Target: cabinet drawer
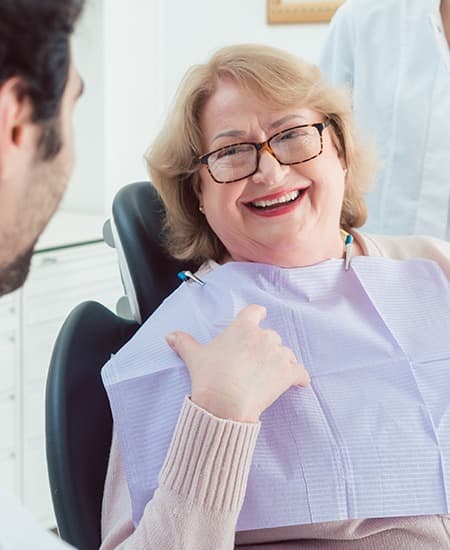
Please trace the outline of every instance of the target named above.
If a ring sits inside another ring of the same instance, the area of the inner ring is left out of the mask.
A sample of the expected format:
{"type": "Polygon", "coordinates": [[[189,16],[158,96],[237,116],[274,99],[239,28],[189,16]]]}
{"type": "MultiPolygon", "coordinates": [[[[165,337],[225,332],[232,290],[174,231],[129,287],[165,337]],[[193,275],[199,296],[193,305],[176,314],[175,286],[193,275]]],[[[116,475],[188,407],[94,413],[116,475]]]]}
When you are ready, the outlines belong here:
{"type": "Polygon", "coordinates": [[[12,295],[7,295],[1,298],[0,299],[0,332],[9,331],[15,331],[18,326],[18,306],[16,292],[12,295]]]}
{"type": "Polygon", "coordinates": [[[13,451],[8,451],[6,452],[0,451],[0,486],[4,487],[14,493],[18,493],[18,482],[17,459],[16,453],[13,451]]]}
{"type": "Polygon", "coordinates": [[[44,525],[55,525],[53,509],[51,499],[51,495],[48,478],[45,450],[45,442],[43,438],[35,438],[24,441],[23,487],[24,506],[44,525]]]}
{"type": "Polygon", "coordinates": [[[40,303],[32,311],[28,310],[27,318],[23,328],[23,370],[25,383],[42,378],[46,378],[53,348],[58,334],[65,319],[72,309],[81,302],[91,299],[99,302],[113,310],[117,301],[118,293],[115,283],[91,288],[91,295],[88,288],[79,289],[70,296],[65,296],[59,300],[53,300],[50,306],[47,299],[40,303]]]}
{"type": "Polygon", "coordinates": [[[119,272],[115,252],[103,244],[87,246],[37,255],[33,258],[32,275],[25,287],[26,297],[53,292],[60,292],[70,288],[96,282],[100,283],[110,279],[119,279],[119,272]]]}
{"type": "Polygon", "coordinates": [[[23,379],[25,384],[46,379],[50,361],[51,355],[58,332],[63,322],[63,318],[46,322],[29,327],[24,327],[23,340],[24,345],[23,354],[23,379]]]}
{"type": "Polygon", "coordinates": [[[0,402],[0,449],[4,450],[9,449],[14,449],[16,444],[16,400],[14,395],[1,395],[0,402]]]}
{"type": "Polygon", "coordinates": [[[23,438],[44,437],[45,429],[45,379],[30,384],[25,384],[23,392],[23,397],[24,401],[23,406],[23,438]]]}
{"type": "Polygon", "coordinates": [[[36,296],[45,296],[50,293],[55,294],[62,294],[75,288],[82,288],[87,285],[101,285],[110,280],[115,280],[119,281],[119,277],[115,270],[115,265],[110,262],[88,262],[84,261],[82,266],[76,268],[64,269],[67,266],[59,265],[53,267],[45,274],[45,278],[39,281],[34,277],[32,283],[24,291],[25,299],[25,303],[29,300],[36,296]]]}
{"type": "Polygon", "coordinates": [[[17,350],[16,337],[15,333],[11,332],[0,333],[0,358],[1,363],[0,384],[0,393],[8,391],[12,392],[14,388],[16,367],[18,370],[17,359],[17,350]]]}
{"type": "Polygon", "coordinates": [[[113,294],[116,301],[121,294],[119,285],[114,281],[105,280],[100,283],[88,283],[75,285],[62,291],[54,290],[48,290],[45,294],[37,295],[28,298],[25,303],[23,308],[24,314],[24,323],[27,325],[32,325],[52,320],[65,319],[71,310],[82,301],[91,300],[101,301],[103,296],[113,294]]]}

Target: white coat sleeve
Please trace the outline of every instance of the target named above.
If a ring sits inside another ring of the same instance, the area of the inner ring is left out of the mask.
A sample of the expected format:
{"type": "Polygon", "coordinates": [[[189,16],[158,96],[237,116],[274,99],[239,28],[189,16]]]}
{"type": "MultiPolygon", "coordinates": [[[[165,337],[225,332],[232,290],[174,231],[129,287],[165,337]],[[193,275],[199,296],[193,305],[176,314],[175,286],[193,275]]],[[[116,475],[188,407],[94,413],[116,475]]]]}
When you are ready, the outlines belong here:
{"type": "Polygon", "coordinates": [[[335,86],[345,86],[351,90],[353,89],[355,51],[356,45],[353,21],[353,6],[351,0],[347,0],[336,12],[330,24],[328,33],[323,46],[319,64],[323,75],[328,82],[335,86]]]}

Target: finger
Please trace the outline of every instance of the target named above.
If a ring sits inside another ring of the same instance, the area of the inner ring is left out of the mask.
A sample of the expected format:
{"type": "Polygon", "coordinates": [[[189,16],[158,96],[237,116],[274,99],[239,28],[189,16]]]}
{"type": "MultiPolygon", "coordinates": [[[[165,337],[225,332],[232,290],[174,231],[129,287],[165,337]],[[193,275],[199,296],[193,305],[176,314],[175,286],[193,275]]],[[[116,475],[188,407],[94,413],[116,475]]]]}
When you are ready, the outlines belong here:
{"type": "MultiPolygon", "coordinates": [[[[276,345],[281,346],[282,344],[282,339],[278,332],[274,330],[270,329],[267,329],[263,331],[263,332],[266,342],[270,342],[271,346],[276,345]]],[[[293,357],[293,352],[287,348],[285,349],[291,353],[293,357]]]]}
{"type": "Polygon", "coordinates": [[[310,378],[309,374],[303,365],[299,364],[295,362],[297,364],[293,365],[293,366],[296,371],[295,374],[295,380],[293,385],[297,385],[303,387],[305,387],[309,385],[311,381],[310,378]]]}
{"type": "Polygon", "coordinates": [[[176,331],[170,333],[166,335],[166,340],[168,344],[180,357],[185,363],[189,362],[190,357],[202,346],[189,334],[181,331],[176,331]]]}
{"type": "Polygon", "coordinates": [[[240,323],[242,322],[247,323],[249,322],[258,325],[266,316],[266,308],[255,304],[253,304],[245,307],[238,313],[235,319],[236,322],[240,323]]]}

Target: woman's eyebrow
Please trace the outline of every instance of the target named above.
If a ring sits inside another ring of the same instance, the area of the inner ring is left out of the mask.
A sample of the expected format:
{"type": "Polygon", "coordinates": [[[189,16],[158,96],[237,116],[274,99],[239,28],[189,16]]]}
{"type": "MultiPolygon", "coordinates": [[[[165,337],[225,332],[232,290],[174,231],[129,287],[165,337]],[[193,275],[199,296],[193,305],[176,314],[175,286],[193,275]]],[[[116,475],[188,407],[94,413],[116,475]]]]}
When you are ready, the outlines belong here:
{"type": "MultiPolygon", "coordinates": [[[[269,125],[270,130],[276,129],[286,122],[293,119],[297,119],[302,122],[306,123],[308,122],[302,115],[296,114],[289,114],[277,120],[269,125]]],[[[226,131],[220,132],[214,136],[211,142],[212,143],[218,139],[222,137],[241,137],[245,136],[245,132],[241,130],[228,130],[226,131]]]]}
{"type": "Polygon", "coordinates": [[[277,120],[269,125],[270,130],[276,129],[286,122],[293,119],[297,119],[301,122],[307,123],[308,122],[302,115],[296,114],[289,114],[277,120]]]}
{"type": "Polygon", "coordinates": [[[241,130],[227,130],[229,131],[224,131],[219,133],[215,135],[211,142],[212,143],[221,137],[241,137],[245,135],[245,132],[241,130]]]}

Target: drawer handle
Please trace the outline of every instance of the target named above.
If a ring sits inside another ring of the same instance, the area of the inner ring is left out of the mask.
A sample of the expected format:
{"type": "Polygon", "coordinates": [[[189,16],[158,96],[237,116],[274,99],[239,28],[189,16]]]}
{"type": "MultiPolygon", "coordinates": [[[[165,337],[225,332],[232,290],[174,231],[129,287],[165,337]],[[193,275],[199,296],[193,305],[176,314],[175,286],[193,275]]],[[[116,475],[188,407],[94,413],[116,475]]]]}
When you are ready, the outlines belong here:
{"type": "Polygon", "coordinates": [[[57,263],[58,261],[58,259],[56,257],[46,256],[42,259],[41,265],[53,265],[57,263]]]}

